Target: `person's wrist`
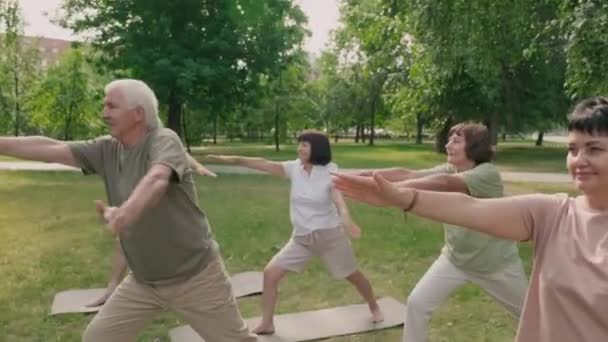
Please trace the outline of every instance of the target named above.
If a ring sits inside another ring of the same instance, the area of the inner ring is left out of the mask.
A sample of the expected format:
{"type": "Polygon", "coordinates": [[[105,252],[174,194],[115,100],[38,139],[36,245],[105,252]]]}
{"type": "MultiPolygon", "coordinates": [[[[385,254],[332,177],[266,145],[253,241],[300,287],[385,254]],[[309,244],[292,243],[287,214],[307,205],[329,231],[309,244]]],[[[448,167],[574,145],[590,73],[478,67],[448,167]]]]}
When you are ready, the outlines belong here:
{"type": "Polygon", "coordinates": [[[406,212],[410,211],[413,209],[417,202],[418,198],[418,192],[416,189],[412,188],[408,190],[411,194],[411,198],[409,202],[406,207],[403,208],[403,211],[406,212]]]}

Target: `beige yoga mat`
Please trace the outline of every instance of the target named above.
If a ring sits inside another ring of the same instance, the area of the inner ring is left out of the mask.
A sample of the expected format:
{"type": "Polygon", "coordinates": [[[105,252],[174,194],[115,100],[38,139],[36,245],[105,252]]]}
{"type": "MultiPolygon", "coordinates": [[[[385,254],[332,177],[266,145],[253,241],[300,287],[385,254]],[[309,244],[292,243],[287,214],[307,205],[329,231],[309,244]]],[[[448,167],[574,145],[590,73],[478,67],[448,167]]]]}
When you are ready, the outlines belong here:
{"type": "MultiPolygon", "coordinates": [[[[275,325],[276,333],[271,336],[259,336],[259,341],[266,342],[286,342],[307,341],[354,334],[398,326],[404,324],[405,306],[394,298],[386,297],[378,301],[385,318],[383,322],[375,324],[371,322],[369,310],[366,304],[351,305],[306,312],[284,314],[275,316],[275,325]]],[[[181,326],[170,331],[170,338],[172,342],[205,342],[188,326],[181,326]]],[[[259,322],[260,316],[246,320],[249,327],[252,328],[259,322]]]]}
{"type": "MultiPolygon", "coordinates": [[[[104,294],[105,288],[97,288],[95,289],[79,289],[69,290],[57,293],[52,304],[50,315],[70,313],[84,313],[97,312],[102,306],[92,307],[86,307],[86,305],[93,302],[104,294]]],[[[238,298],[261,293],[263,288],[263,272],[245,272],[233,275],[230,279],[236,297],[238,298]]]]}

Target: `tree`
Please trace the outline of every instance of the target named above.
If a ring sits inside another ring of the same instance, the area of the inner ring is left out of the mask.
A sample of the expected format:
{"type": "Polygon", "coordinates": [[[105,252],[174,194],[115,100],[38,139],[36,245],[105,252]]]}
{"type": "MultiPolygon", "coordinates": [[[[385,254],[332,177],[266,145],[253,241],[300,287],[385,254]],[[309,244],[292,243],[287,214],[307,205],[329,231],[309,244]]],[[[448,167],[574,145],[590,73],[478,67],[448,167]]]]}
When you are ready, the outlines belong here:
{"type": "Polygon", "coordinates": [[[566,55],[567,66],[566,77],[566,88],[571,97],[575,101],[585,97],[608,93],[608,82],[605,76],[608,72],[608,61],[604,53],[608,50],[608,2],[600,0],[587,0],[573,1],[561,0],[558,20],[561,30],[561,36],[565,42],[564,46],[566,55]]]}
{"type": "Polygon", "coordinates": [[[8,117],[13,135],[17,136],[21,133],[26,121],[23,110],[26,105],[28,90],[33,88],[36,79],[36,75],[39,64],[38,51],[36,47],[36,41],[31,39],[27,40],[23,37],[23,21],[19,2],[15,0],[5,0],[0,3],[0,31],[5,32],[0,38],[1,47],[0,54],[0,96],[0,108],[4,108],[10,113],[8,117]]]}
{"type": "Polygon", "coordinates": [[[316,61],[315,67],[319,72],[310,82],[308,88],[308,98],[311,105],[310,111],[317,115],[309,115],[309,123],[318,127],[323,127],[329,135],[333,135],[336,142],[341,132],[346,131],[355,124],[363,109],[360,105],[362,102],[358,92],[360,92],[362,86],[360,82],[355,82],[353,75],[354,70],[352,65],[341,65],[338,54],[334,51],[324,51],[316,61]]]}
{"type": "Polygon", "coordinates": [[[213,115],[216,128],[220,113],[232,111],[238,104],[238,100],[249,85],[255,85],[259,74],[265,72],[280,61],[281,57],[302,43],[304,17],[301,11],[289,1],[279,0],[260,1],[254,0],[223,0],[208,2],[189,0],[151,2],[146,0],[116,1],[66,0],[64,6],[66,14],[62,24],[78,33],[88,31],[93,34],[93,45],[105,52],[104,63],[114,70],[126,70],[130,76],[142,79],[151,84],[168,109],[167,126],[181,134],[182,126],[182,110],[192,97],[205,97],[213,115]]]}
{"type": "Polygon", "coordinates": [[[358,59],[364,63],[363,74],[367,90],[365,96],[368,112],[367,116],[370,132],[369,144],[374,145],[375,129],[378,113],[382,112],[384,102],[383,95],[385,84],[392,76],[406,71],[409,63],[406,37],[402,20],[398,16],[400,8],[399,2],[395,0],[359,0],[357,1],[343,1],[341,8],[341,20],[345,25],[337,35],[337,43],[343,50],[356,49],[360,52],[358,59]]]}
{"type": "Polygon", "coordinates": [[[98,77],[87,64],[83,51],[79,48],[70,48],[60,59],[57,64],[51,67],[47,72],[44,78],[40,83],[35,93],[32,105],[33,113],[31,122],[41,129],[45,134],[58,137],[65,140],[71,140],[77,138],[84,138],[90,135],[90,130],[99,120],[99,104],[103,90],[100,82],[96,82],[98,77]]]}
{"type": "Polygon", "coordinates": [[[378,65],[391,66],[383,69],[401,76],[394,82],[387,78],[388,86],[382,90],[393,110],[404,110],[403,117],[416,116],[419,134],[424,124],[438,127],[437,146],[443,148],[444,138],[441,134],[451,122],[466,120],[483,121],[489,128],[496,144],[499,129],[528,129],[534,125],[541,129],[555,117],[551,109],[563,107],[563,58],[555,32],[551,34],[546,28],[556,21],[556,1],[517,0],[511,1],[477,0],[473,1],[457,0],[435,1],[353,0],[344,2],[347,26],[353,33],[366,56],[365,65],[372,70],[384,70],[378,65]],[[542,104],[537,100],[542,94],[542,104]]]}
{"type": "Polygon", "coordinates": [[[299,106],[307,101],[304,100],[306,94],[304,88],[309,70],[309,65],[302,50],[300,50],[286,59],[286,64],[279,64],[277,67],[282,69],[280,73],[274,77],[269,75],[264,81],[266,101],[265,107],[266,121],[272,122],[272,129],[274,137],[274,143],[276,152],[280,150],[280,142],[285,140],[287,136],[287,122],[292,115],[288,115],[291,113],[301,113],[299,106]]]}

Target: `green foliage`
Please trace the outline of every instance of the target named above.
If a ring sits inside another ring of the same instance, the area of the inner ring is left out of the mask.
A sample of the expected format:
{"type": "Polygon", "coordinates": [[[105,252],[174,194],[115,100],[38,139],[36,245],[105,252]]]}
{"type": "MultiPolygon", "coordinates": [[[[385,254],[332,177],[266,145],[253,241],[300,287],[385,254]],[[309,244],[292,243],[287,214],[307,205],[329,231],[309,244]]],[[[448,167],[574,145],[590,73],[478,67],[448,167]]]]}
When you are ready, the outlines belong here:
{"type": "Polygon", "coordinates": [[[0,32],[4,32],[0,37],[0,133],[11,133],[16,136],[27,130],[28,113],[23,109],[27,107],[31,90],[36,82],[36,77],[39,70],[39,59],[36,41],[31,39],[26,40],[23,36],[23,20],[19,2],[15,0],[5,0],[0,3],[0,32]]]}
{"type": "MultiPolygon", "coordinates": [[[[516,133],[534,130],[546,131],[563,124],[566,112],[573,99],[606,92],[608,83],[603,76],[606,72],[608,64],[602,54],[608,41],[608,6],[604,1],[532,0],[505,1],[485,0],[466,1],[462,0],[433,1],[415,0],[400,1],[388,0],[344,0],[341,4],[343,26],[336,37],[337,54],[356,52],[353,64],[358,64],[373,78],[387,72],[386,82],[378,89],[392,118],[402,118],[407,125],[431,125],[440,128],[450,117],[452,122],[466,120],[482,121],[489,125],[495,137],[499,131],[516,133]]],[[[368,97],[373,98],[373,92],[369,92],[368,97]]]]}
{"type": "Polygon", "coordinates": [[[31,121],[43,134],[67,140],[80,139],[90,137],[91,133],[99,130],[101,124],[99,118],[99,108],[103,98],[102,94],[103,86],[97,76],[86,62],[84,52],[79,48],[72,48],[61,57],[57,64],[50,68],[36,90],[34,94],[31,106],[33,111],[31,121]]]}
{"type": "Polygon", "coordinates": [[[608,49],[608,2],[600,0],[586,0],[574,1],[562,0],[560,8],[560,25],[563,38],[565,42],[566,59],[567,63],[566,86],[568,92],[573,99],[578,99],[608,93],[608,81],[606,77],[608,70],[608,61],[605,56],[608,49]]]}
{"type": "Polygon", "coordinates": [[[292,50],[300,45],[305,33],[302,27],[305,19],[301,11],[289,1],[277,0],[264,1],[244,0],[226,0],[207,2],[191,0],[169,1],[153,1],[141,0],[119,1],[66,0],[64,7],[68,13],[63,24],[79,32],[90,30],[94,32],[93,45],[104,52],[104,63],[111,69],[129,71],[130,76],[142,79],[150,83],[168,110],[168,126],[181,134],[183,105],[198,97],[206,99],[204,107],[208,107],[215,123],[218,115],[229,112],[238,106],[239,98],[257,84],[257,78],[262,73],[277,74],[292,50]]]}
{"type": "Polygon", "coordinates": [[[600,0],[442,0],[340,0],[341,27],[333,33],[330,47],[314,60],[302,51],[306,17],[292,0],[149,1],[65,0],[63,24],[79,33],[88,32],[92,37],[92,51],[87,50],[86,58],[66,57],[35,85],[39,73],[35,45],[19,38],[23,32],[17,0],[0,0],[0,28],[7,34],[0,36],[0,133],[44,133],[70,139],[101,131],[93,116],[103,81],[98,75],[138,77],[150,83],[161,101],[161,114],[171,128],[180,133],[189,146],[211,139],[274,141],[276,148],[303,129],[321,129],[336,137],[356,131],[357,139],[369,132],[371,145],[377,127],[417,134],[418,143],[428,131],[445,132],[444,126],[463,120],[481,121],[489,126],[495,138],[501,133],[546,132],[563,125],[568,107],[581,98],[608,92],[608,63],[603,53],[608,50],[608,4],[600,0]],[[90,69],[89,58],[100,68],[90,69]]]}

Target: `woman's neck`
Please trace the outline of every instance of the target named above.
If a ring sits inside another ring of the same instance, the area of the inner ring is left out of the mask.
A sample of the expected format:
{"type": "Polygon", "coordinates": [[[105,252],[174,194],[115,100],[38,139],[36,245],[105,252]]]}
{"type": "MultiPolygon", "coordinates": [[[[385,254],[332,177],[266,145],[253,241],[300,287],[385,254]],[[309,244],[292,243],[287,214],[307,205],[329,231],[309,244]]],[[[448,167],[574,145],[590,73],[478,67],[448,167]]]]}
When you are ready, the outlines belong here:
{"type": "Polygon", "coordinates": [[[608,194],[604,192],[597,191],[597,193],[587,194],[584,195],[585,202],[588,207],[593,210],[599,211],[603,211],[608,210],[608,194]]]}
{"type": "Polygon", "coordinates": [[[311,173],[313,166],[314,165],[308,162],[303,162],[302,165],[305,171],[309,174],[311,173]]]}
{"type": "Polygon", "coordinates": [[[460,172],[466,171],[474,168],[476,165],[474,161],[470,161],[468,160],[458,164],[453,164],[453,165],[459,173],[460,172]]]}

